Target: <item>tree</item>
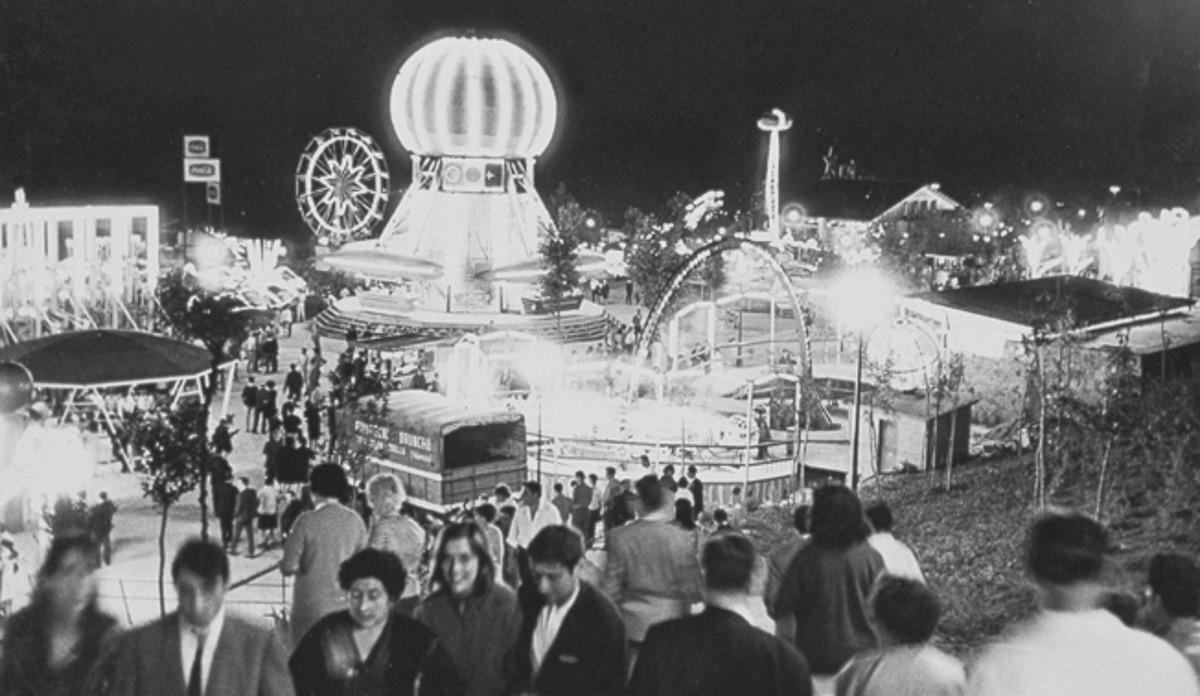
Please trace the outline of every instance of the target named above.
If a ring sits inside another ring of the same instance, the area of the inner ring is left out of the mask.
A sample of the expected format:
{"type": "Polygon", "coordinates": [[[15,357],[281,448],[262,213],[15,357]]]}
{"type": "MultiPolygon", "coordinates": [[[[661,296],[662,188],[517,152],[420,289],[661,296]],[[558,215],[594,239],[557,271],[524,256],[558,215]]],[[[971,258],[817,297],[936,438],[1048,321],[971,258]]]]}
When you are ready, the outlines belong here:
{"type": "Polygon", "coordinates": [[[340,430],[335,440],[333,449],[330,453],[330,461],[339,465],[348,472],[351,480],[362,481],[379,471],[378,460],[387,458],[390,409],[385,394],[380,396],[346,400],[338,420],[340,430]]]}
{"type": "Polygon", "coordinates": [[[555,225],[543,239],[540,245],[540,252],[548,269],[540,280],[540,290],[543,297],[550,302],[554,309],[557,330],[561,339],[561,310],[565,300],[578,290],[580,276],[577,268],[578,252],[581,231],[585,226],[587,214],[569,194],[563,194],[555,210],[555,225]]]}
{"type": "Polygon", "coordinates": [[[161,613],[165,614],[164,580],[166,555],[165,538],[169,510],[184,495],[200,486],[202,492],[207,449],[203,435],[206,429],[207,407],[192,401],[183,401],[175,410],[153,410],[141,413],[132,426],[134,448],[142,457],[143,467],[139,475],[141,488],[144,496],[151,499],[160,512],[158,544],[159,556],[158,583],[161,613]]]}
{"type": "MultiPolygon", "coordinates": [[[[935,434],[940,423],[941,402],[946,399],[950,400],[951,412],[950,429],[946,453],[945,491],[949,492],[952,486],[955,445],[959,423],[958,409],[961,399],[964,374],[964,363],[962,354],[956,352],[951,354],[943,361],[939,359],[935,389],[940,411],[935,424],[935,434]]],[[[935,435],[935,447],[939,438],[935,435]]],[[[935,451],[935,463],[937,458],[935,451]]]]}
{"type": "MultiPolygon", "coordinates": [[[[207,433],[211,407],[220,377],[220,366],[229,354],[227,347],[244,342],[255,322],[254,312],[236,294],[203,287],[195,276],[182,269],[173,269],[163,274],[158,284],[158,299],[163,311],[173,328],[181,338],[200,341],[211,355],[209,378],[203,390],[201,409],[202,417],[195,422],[202,448],[207,452],[207,433]]],[[[201,458],[200,504],[201,508],[201,538],[208,539],[206,460],[201,458]]]]}

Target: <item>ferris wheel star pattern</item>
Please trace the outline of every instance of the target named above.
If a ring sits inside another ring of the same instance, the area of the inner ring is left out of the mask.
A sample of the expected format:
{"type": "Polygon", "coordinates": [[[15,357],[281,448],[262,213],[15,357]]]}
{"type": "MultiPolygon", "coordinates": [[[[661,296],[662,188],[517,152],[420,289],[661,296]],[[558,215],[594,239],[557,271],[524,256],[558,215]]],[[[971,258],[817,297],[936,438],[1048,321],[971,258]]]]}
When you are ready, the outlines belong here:
{"type": "Polygon", "coordinates": [[[314,233],[341,241],[355,235],[366,235],[373,225],[382,219],[387,200],[389,177],[386,162],[378,146],[370,136],[353,128],[334,128],[325,131],[314,138],[301,156],[296,175],[296,195],[299,211],[314,233]]]}

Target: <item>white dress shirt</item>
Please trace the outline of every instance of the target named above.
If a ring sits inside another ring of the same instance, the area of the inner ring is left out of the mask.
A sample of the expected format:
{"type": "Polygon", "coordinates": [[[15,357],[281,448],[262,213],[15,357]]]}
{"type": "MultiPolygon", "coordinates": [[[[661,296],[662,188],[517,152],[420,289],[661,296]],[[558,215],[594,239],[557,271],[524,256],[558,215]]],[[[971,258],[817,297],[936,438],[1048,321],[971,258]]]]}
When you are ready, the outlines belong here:
{"type": "Polygon", "coordinates": [[[895,538],[890,532],[878,532],[871,535],[868,539],[868,544],[878,552],[883,558],[885,566],[887,572],[893,575],[910,579],[925,583],[925,579],[915,555],[909,547],[895,538]]]}
{"type": "Polygon", "coordinates": [[[201,662],[201,694],[205,693],[205,688],[209,682],[209,675],[212,667],[215,650],[223,625],[225,616],[223,606],[207,628],[201,631],[190,624],[180,615],[179,619],[181,662],[183,669],[183,681],[185,688],[190,677],[200,632],[205,635],[201,662]]]}
{"type": "Polygon", "coordinates": [[[1163,640],[1147,632],[1126,627],[1111,613],[1102,608],[1079,612],[1042,611],[1031,620],[1010,631],[1007,637],[987,648],[968,670],[966,694],[973,696],[1200,696],[1200,685],[1186,659],[1163,640]]]}
{"type": "Polygon", "coordinates": [[[526,548],[540,530],[548,526],[563,524],[562,518],[556,507],[543,499],[539,502],[539,506],[535,514],[531,516],[528,505],[519,505],[515,514],[508,540],[510,544],[517,548],[526,548]]]}
{"type": "Polygon", "coordinates": [[[580,593],[580,588],[577,582],[574,592],[567,601],[560,605],[546,604],[540,611],[537,624],[532,635],[531,655],[533,674],[537,674],[562,625],[564,620],[576,601],[580,593]]]}

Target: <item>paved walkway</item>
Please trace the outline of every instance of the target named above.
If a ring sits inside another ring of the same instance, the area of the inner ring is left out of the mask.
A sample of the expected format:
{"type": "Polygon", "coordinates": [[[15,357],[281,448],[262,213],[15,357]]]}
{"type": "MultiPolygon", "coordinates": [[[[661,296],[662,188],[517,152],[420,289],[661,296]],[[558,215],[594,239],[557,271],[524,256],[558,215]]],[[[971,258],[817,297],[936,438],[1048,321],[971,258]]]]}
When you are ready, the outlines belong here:
{"type": "MultiPolygon", "coordinates": [[[[97,500],[99,491],[106,491],[118,507],[113,536],[113,564],[100,570],[102,605],[131,624],[157,618],[159,611],[158,575],[160,559],[158,544],[161,516],[150,500],[142,496],[138,476],[121,472],[118,463],[97,466],[94,476],[86,484],[89,502],[97,500]]],[[[239,586],[230,593],[229,601],[247,614],[265,617],[275,608],[285,606],[288,595],[284,581],[275,568],[282,555],[278,545],[250,559],[247,555],[231,556],[231,580],[239,586]]],[[[240,369],[228,404],[239,432],[233,438],[234,450],[229,459],[236,476],[248,476],[255,488],[263,482],[262,448],[267,436],[243,431],[246,416],[239,397],[247,375],[240,369]]],[[[200,508],[196,491],[171,508],[166,528],[164,548],[166,557],[165,601],[168,611],[176,604],[169,576],[169,564],[175,550],[188,538],[200,535],[200,508]]],[[[273,378],[280,387],[289,365],[299,359],[301,348],[312,346],[311,332],[306,324],[296,324],[292,336],[280,338],[279,372],[272,375],[255,374],[257,383],[273,378]]],[[[29,531],[14,535],[24,561],[16,585],[18,592],[35,573],[41,560],[36,539],[29,531]]],[[[637,308],[618,301],[610,301],[604,308],[618,319],[628,324],[637,308]]],[[[340,339],[325,339],[321,343],[328,360],[345,346],[340,339]]],[[[210,493],[209,535],[219,538],[219,525],[212,514],[210,493]]],[[[212,425],[220,418],[221,394],[216,395],[212,425]]],[[[603,562],[602,557],[588,560],[603,562]]],[[[19,596],[15,606],[23,604],[19,596]]]]}

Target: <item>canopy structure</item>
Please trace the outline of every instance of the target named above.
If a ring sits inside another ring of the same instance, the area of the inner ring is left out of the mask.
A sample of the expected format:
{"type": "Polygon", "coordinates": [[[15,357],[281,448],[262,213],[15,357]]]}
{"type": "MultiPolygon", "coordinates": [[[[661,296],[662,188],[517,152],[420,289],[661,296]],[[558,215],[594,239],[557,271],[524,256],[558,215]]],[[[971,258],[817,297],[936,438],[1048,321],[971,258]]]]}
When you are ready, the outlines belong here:
{"type": "Polygon", "coordinates": [[[387,418],[389,423],[407,432],[432,438],[440,438],[465,427],[501,423],[519,423],[524,419],[521,413],[504,409],[481,408],[464,401],[449,399],[439,394],[416,390],[405,390],[390,393],[387,398],[389,412],[387,418]]]}
{"type": "MultiPolygon", "coordinates": [[[[115,330],[88,330],[56,334],[0,348],[0,361],[15,361],[29,369],[38,388],[67,390],[65,421],[82,410],[93,408],[99,411],[108,424],[110,433],[115,431],[112,415],[99,390],[130,389],[142,385],[171,383],[172,404],[188,394],[200,394],[209,376],[212,358],[208,350],[179,340],[143,332],[115,330]]],[[[236,361],[223,357],[218,367],[225,372],[225,387],[220,416],[227,413],[234,372],[231,368],[236,361]]]]}
{"type": "MultiPolygon", "coordinates": [[[[0,348],[0,361],[13,361],[21,363],[34,375],[36,385],[41,388],[70,389],[124,387],[161,382],[194,379],[206,376],[211,368],[211,355],[206,349],[178,340],[143,332],[112,330],[87,330],[57,334],[0,348]]],[[[225,358],[220,366],[225,367],[234,361],[225,358]]]]}

